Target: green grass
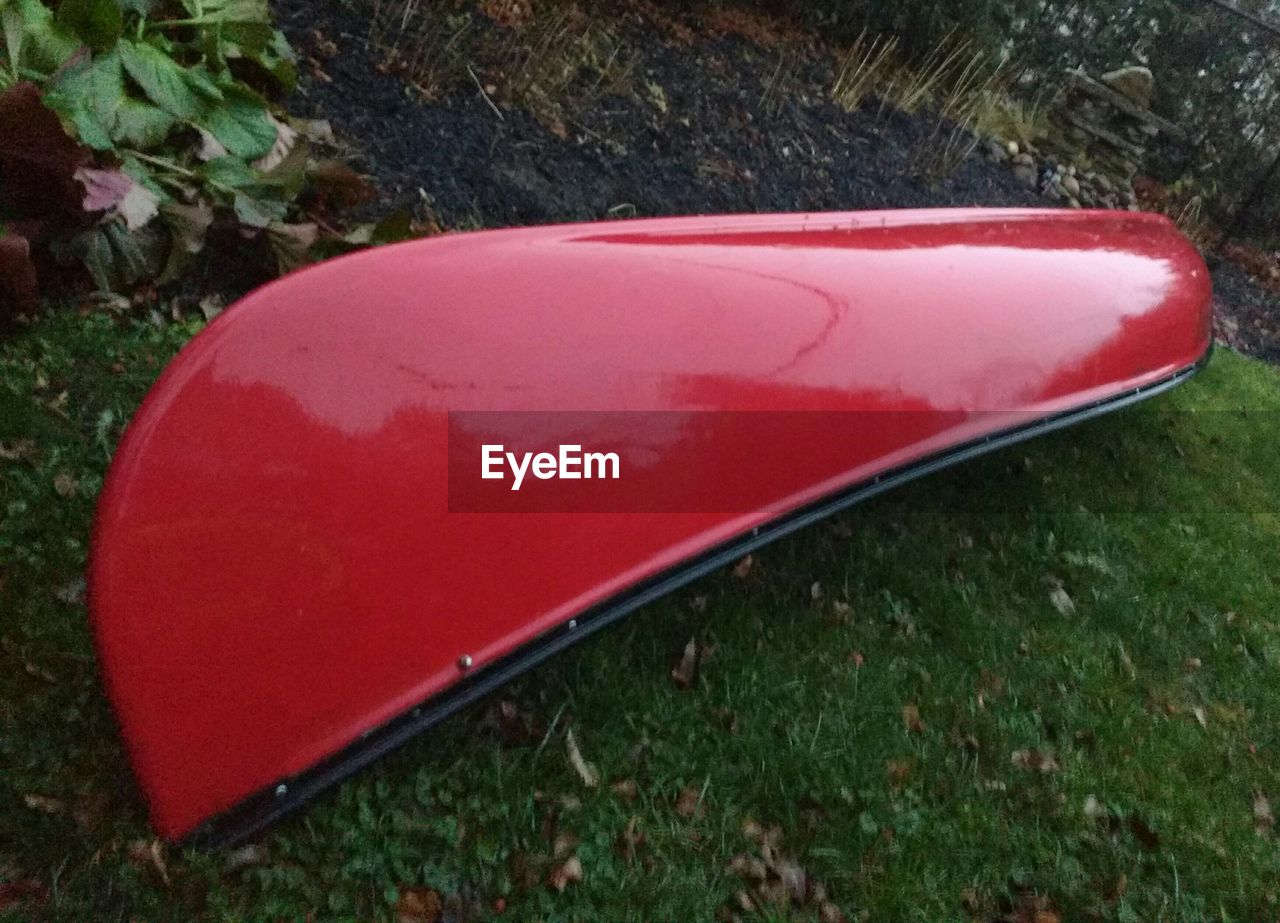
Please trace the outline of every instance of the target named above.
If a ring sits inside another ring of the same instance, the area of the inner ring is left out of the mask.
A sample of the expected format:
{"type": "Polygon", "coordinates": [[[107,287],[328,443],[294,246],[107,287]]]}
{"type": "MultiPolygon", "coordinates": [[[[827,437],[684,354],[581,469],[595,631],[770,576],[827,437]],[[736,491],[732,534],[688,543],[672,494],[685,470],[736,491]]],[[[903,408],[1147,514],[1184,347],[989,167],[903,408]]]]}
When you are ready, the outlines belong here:
{"type": "MultiPolygon", "coordinates": [[[[852,920],[992,919],[1041,905],[1074,920],[1273,920],[1280,911],[1277,837],[1254,817],[1258,794],[1280,806],[1280,416],[1280,373],[1222,350],[1199,379],[1151,403],[970,463],[887,496],[760,552],[745,578],[726,571],[639,613],[385,759],[271,831],[252,863],[165,850],[167,883],[143,851],[150,838],[96,674],[80,586],[94,497],[119,430],[162,363],[196,327],[54,313],[0,351],[0,439],[8,457],[0,462],[0,882],[25,882],[37,899],[10,905],[6,919],[394,919],[401,888],[434,888],[461,918],[505,900],[504,920],[710,920],[751,886],[726,869],[736,854],[761,855],[743,824],[779,825],[776,851],[794,860],[852,920]],[[715,647],[692,690],[677,690],[669,672],[690,636],[715,647]],[[580,859],[584,878],[558,893],[545,885],[556,837],[580,859]],[[565,758],[568,726],[605,783],[588,790],[565,758]],[[513,742],[494,717],[498,699],[513,702],[533,728],[527,743],[513,742]],[[1015,766],[1013,753],[1032,750],[1054,760],[1048,773],[1015,766]],[[629,856],[616,845],[631,820],[645,841],[629,856]],[[1065,616],[1050,601],[1059,580],[1076,609],[1065,616]],[[686,818],[679,809],[684,789],[701,795],[701,808],[686,818]],[[618,779],[637,783],[634,801],[609,790],[618,779]],[[924,728],[908,729],[902,706],[915,704],[924,728]]],[[[818,902],[768,907],[743,919],[817,919],[818,902]]]]}

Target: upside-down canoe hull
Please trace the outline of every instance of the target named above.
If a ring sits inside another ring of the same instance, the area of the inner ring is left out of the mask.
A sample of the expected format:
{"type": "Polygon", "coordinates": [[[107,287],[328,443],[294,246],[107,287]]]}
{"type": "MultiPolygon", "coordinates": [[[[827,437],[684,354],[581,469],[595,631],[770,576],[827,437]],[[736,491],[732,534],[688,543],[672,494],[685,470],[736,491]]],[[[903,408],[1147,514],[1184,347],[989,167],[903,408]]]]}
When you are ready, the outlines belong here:
{"type": "Polygon", "coordinates": [[[967,210],[665,219],[449,235],[355,254],[296,273],[252,293],[215,320],[165,370],[121,441],[99,504],[91,564],[91,613],[103,675],[156,830],[168,839],[236,840],[529,666],[651,599],[829,512],[945,464],[1136,400],[1178,383],[1198,367],[1210,347],[1209,277],[1198,253],[1164,218],[1126,213],[967,210]],[[539,451],[572,442],[620,456],[619,478],[590,480],[480,478],[483,445],[539,451]]]}

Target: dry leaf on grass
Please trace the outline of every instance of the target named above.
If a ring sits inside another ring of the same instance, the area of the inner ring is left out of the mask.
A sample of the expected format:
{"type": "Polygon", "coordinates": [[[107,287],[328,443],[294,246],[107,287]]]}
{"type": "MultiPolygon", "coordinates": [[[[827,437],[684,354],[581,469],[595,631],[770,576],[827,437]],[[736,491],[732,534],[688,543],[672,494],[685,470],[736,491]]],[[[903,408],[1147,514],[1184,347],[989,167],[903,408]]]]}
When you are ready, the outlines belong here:
{"type": "Polygon", "coordinates": [[[1270,802],[1266,794],[1261,791],[1256,791],[1253,797],[1252,807],[1255,829],[1259,836],[1268,836],[1274,828],[1275,821],[1270,802]]]}
{"type": "Polygon", "coordinates": [[[1053,754],[1032,749],[1014,751],[1011,757],[1012,764],[1015,768],[1047,774],[1053,772],[1059,771],[1061,767],[1053,754]]]}
{"type": "Polygon", "coordinates": [[[395,910],[397,923],[439,923],[443,915],[443,906],[438,892],[429,888],[415,887],[417,888],[400,888],[395,910]]]}
{"type": "Polygon", "coordinates": [[[167,866],[164,856],[162,843],[157,839],[148,840],[140,839],[132,842],[128,848],[128,859],[136,866],[150,866],[160,879],[164,886],[169,887],[170,881],[167,866]]]}
{"type": "Polygon", "coordinates": [[[733,571],[734,576],[740,579],[746,578],[750,572],[753,566],[753,556],[748,554],[735,565],[733,571]]]}
{"type": "Polygon", "coordinates": [[[917,733],[922,733],[925,729],[925,725],[920,716],[918,706],[910,703],[902,706],[902,718],[904,726],[908,732],[917,733]]]}
{"type": "Polygon", "coordinates": [[[695,638],[690,638],[684,648],[680,659],[672,669],[670,675],[678,689],[687,690],[693,687],[697,681],[699,662],[699,649],[695,638]]]}
{"type": "Polygon", "coordinates": [[[626,801],[633,801],[638,797],[639,791],[636,781],[631,779],[616,781],[609,787],[614,795],[626,801]]]}
{"type": "Polygon", "coordinates": [[[891,785],[895,787],[902,787],[911,775],[913,765],[911,759],[894,759],[886,762],[886,774],[891,785]]]}
{"type": "Polygon", "coordinates": [[[229,872],[237,871],[248,867],[266,865],[270,858],[269,852],[265,845],[255,843],[246,845],[230,851],[225,858],[225,869],[229,872]]]}
{"type": "Polygon", "coordinates": [[[692,787],[686,787],[681,792],[677,800],[675,810],[679,816],[687,818],[705,815],[706,809],[699,789],[692,787]]]}
{"type": "Polygon", "coordinates": [[[572,832],[566,831],[560,831],[556,836],[553,843],[552,852],[554,858],[558,860],[562,859],[575,852],[580,842],[580,837],[572,832]]]}
{"type": "Polygon", "coordinates": [[[576,856],[571,856],[562,864],[553,869],[548,876],[548,885],[558,892],[563,892],[572,883],[581,882],[583,878],[583,869],[580,859],[576,856]]]}
{"type": "Polygon", "coordinates": [[[1075,613],[1075,604],[1064,588],[1061,583],[1055,581],[1051,587],[1049,594],[1050,601],[1054,608],[1062,615],[1071,615],[1075,613]]]}
{"type": "Polygon", "coordinates": [[[566,731],[566,747],[569,763],[584,785],[589,788],[596,788],[599,783],[599,774],[595,767],[585,760],[579,748],[571,728],[566,731]]]}
{"type": "Polygon", "coordinates": [[[35,793],[28,793],[23,795],[23,802],[29,808],[47,814],[54,815],[63,813],[65,809],[64,803],[59,799],[35,793]]]}
{"type": "Polygon", "coordinates": [[[639,853],[644,847],[647,841],[644,833],[639,830],[639,817],[632,815],[622,833],[615,839],[614,846],[619,856],[623,858],[629,865],[634,862],[639,853]]]}

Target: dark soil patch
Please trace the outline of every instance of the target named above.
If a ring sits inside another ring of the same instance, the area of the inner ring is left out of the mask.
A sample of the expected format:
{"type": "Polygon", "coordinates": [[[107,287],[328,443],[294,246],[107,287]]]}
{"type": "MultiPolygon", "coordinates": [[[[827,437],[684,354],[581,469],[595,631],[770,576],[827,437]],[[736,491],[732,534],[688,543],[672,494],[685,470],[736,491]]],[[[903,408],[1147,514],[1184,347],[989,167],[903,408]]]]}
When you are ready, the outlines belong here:
{"type": "MultiPolygon", "coordinates": [[[[363,12],[330,0],[277,0],[273,11],[302,56],[320,61],[321,74],[306,66],[290,111],[330,121],[338,138],[353,147],[354,166],[372,177],[379,191],[377,213],[404,207],[447,228],[463,229],[640,216],[952,206],[1047,206],[1048,202],[1019,184],[1007,170],[973,155],[945,176],[927,176],[928,162],[938,147],[938,117],[928,114],[908,115],[870,101],[850,114],[829,100],[835,57],[821,50],[794,51],[786,93],[766,103],[781,51],[731,36],[708,36],[680,45],[633,13],[620,13],[615,29],[636,61],[629,80],[637,92],[600,98],[553,131],[519,106],[502,105],[500,117],[474,84],[461,84],[430,104],[386,68],[378,52],[368,46],[369,20],[363,12]]],[[[1225,265],[1214,273],[1222,338],[1243,351],[1280,362],[1280,302],[1235,268],[1225,265]]],[[[473,65],[477,80],[485,84],[506,62],[484,58],[503,46],[507,30],[477,15],[478,28],[487,31],[473,65]]]]}
{"type": "Polygon", "coordinates": [[[1212,275],[1215,299],[1215,333],[1220,340],[1243,352],[1280,364],[1280,294],[1262,288],[1246,271],[1231,263],[1223,262],[1214,268],[1212,275]]]}
{"type": "MultiPolygon", "coordinates": [[[[645,95],[607,96],[575,118],[562,139],[521,108],[503,107],[501,120],[474,87],[456,89],[434,104],[420,103],[400,79],[377,72],[378,54],[366,47],[367,20],[341,4],[283,0],[274,6],[282,28],[305,54],[317,49],[316,29],[341,50],[323,65],[332,82],[305,77],[293,108],[330,120],[338,135],[359,145],[360,167],[374,176],[388,206],[419,205],[423,189],[444,227],[498,226],[633,216],[986,204],[1019,205],[1044,204],[1006,173],[971,159],[937,185],[907,174],[907,161],[924,150],[938,120],[890,111],[878,118],[874,102],[850,115],[828,99],[834,61],[828,55],[803,52],[786,94],[772,113],[762,102],[777,62],[777,52],[734,37],[708,38],[680,47],[633,15],[620,28],[626,47],[640,57],[630,78],[637,88],[660,87],[667,111],[645,95]]],[[[476,73],[486,80],[485,61],[476,61],[476,73]]]]}

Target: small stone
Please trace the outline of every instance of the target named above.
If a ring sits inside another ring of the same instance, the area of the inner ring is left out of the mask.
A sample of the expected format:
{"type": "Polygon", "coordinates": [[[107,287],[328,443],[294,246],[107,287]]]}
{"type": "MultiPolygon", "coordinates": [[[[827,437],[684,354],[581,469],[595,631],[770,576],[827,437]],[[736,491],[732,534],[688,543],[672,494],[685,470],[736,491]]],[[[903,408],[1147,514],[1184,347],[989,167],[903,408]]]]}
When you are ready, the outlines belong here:
{"type": "Polygon", "coordinates": [[[1017,142],[1013,140],[1009,140],[1005,146],[1006,151],[1010,157],[1016,157],[1019,153],[1019,146],[1017,142]]]}
{"type": "Polygon", "coordinates": [[[1081,184],[1075,175],[1070,172],[1062,178],[1062,188],[1070,197],[1079,197],[1081,194],[1081,184]]]}
{"type": "Polygon", "coordinates": [[[1029,188],[1035,188],[1037,181],[1037,175],[1036,171],[1033,167],[1022,164],[1016,164],[1012,171],[1015,178],[1023,185],[1029,188]]]}
{"type": "Polygon", "coordinates": [[[1067,201],[1069,207],[1072,208],[1078,209],[1082,207],[1080,201],[1073,197],[1069,197],[1067,201]]]}

